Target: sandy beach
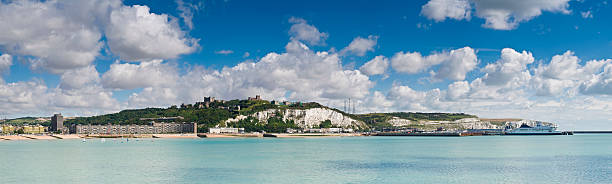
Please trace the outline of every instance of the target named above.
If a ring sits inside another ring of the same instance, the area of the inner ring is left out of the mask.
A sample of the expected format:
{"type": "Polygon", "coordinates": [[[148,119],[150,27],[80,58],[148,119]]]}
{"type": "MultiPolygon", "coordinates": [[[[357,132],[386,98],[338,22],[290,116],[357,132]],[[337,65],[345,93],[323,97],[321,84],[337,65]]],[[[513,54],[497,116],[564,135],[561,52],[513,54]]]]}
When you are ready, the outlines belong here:
{"type": "Polygon", "coordinates": [[[278,134],[271,134],[278,138],[308,138],[325,137],[334,136],[343,137],[362,136],[361,134],[357,133],[348,133],[330,134],[311,133],[292,134],[289,134],[282,133],[278,134]]]}
{"type": "Polygon", "coordinates": [[[152,137],[155,138],[200,138],[195,134],[152,134],[152,137]]]}
{"type": "Polygon", "coordinates": [[[199,137],[210,138],[236,138],[253,137],[263,137],[263,134],[257,133],[236,134],[217,134],[203,133],[199,133],[198,135],[199,137]]]}
{"type": "Polygon", "coordinates": [[[28,139],[44,140],[54,140],[58,139],[58,138],[47,135],[20,135],[23,137],[30,138],[28,139]]]}
{"type": "Polygon", "coordinates": [[[51,135],[49,136],[54,137],[60,139],[77,139],[82,138],[82,135],[76,134],[53,134],[55,135],[51,135]]]}
{"type": "Polygon", "coordinates": [[[0,141],[24,140],[48,140],[71,139],[80,139],[85,138],[89,139],[96,138],[118,138],[122,137],[137,138],[195,138],[201,138],[194,134],[142,134],[132,135],[134,134],[126,135],[97,135],[99,134],[92,135],[70,134],[54,134],[52,135],[10,135],[0,136],[0,141]]]}
{"type": "MultiPolygon", "coordinates": [[[[122,137],[137,138],[163,138],[178,139],[185,138],[189,139],[198,138],[259,138],[264,137],[264,134],[257,133],[237,134],[219,134],[199,133],[197,134],[141,134],[133,135],[135,134],[123,135],[107,135],[99,134],[92,135],[70,134],[37,135],[12,135],[0,136],[0,140],[8,141],[13,140],[45,140],[68,139],[80,139],[85,138],[89,139],[94,138],[118,138],[122,137]]],[[[334,136],[339,137],[362,136],[361,134],[355,133],[326,134],[310,133],[294,134],[278,133],[272,134],[265,134],[270,137],[283,138],[306,138],[327,137],[334,136]]]]}
{"type": "Polygon", "coordinates": [[[31,140],[33,139],[17,135],[9,135],[5,136],[0,136],[0,139],[9,140],[31,140]]]}

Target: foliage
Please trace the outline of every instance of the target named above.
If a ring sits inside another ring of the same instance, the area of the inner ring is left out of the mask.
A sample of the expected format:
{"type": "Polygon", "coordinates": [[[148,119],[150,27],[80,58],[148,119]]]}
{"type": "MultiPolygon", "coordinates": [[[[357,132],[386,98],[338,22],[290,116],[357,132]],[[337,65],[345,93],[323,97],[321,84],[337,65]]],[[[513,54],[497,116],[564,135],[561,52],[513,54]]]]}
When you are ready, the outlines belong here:
{"type": "Polygon", "coordinates": [[[248,117],[246,118],[241,120],[237,122],[228,123],[228,127],[234,127],[245,128],[245,132],[258,132],[265,131],[264,125],[258,121],[258,119],[252,117],[248,117]]]}
{"type": "Polygon", "coordinates": [[[236,127],[245,128],[245,132],[263,132],[261,131],[280,133],[285,132],[289,128],[298,128],[293,121],[294,120],[284,121],[281,116],[276,116],[268,119],[266,123],[260,122],[255,118],[251,117],[248,117],[239,121],[226,124],[229,127],[236,127]]]}
{"type": "Polygon", "coordinates": [[[35,117],[20,117],[22,118],[9,119],[3,120],[5,121],[0,121],[0,124],[5,124],[9,125],[20,126],[26,124],[39,124],[44,126],[48,126],[50,125],[50,121],[48,120],[38,120],[41,118],[35,117]]]}
{"type": "Polygon", "coordinates": [[[172,117],[182,116],[185,119],[171,120],[155,120],[158,121],[169,121],[192,122],[196,122],[201,127],[205,129],[209,127],[213,127],[224,120],[235,117],[235,114],[225,109],[210,108],[208,109],[186,108],[174,108],[172,107],[167,109],[159,108],[152,108],[140,109],[126,110],[116,113],[90,117],[82,117],[66,120],[66,124],[109,124],[107,123],[116,124],[147,124],[149,121],[140,120],[140,118],[149,118],[172,117]]]}
{"type": "Polygon", "coordinates": [[[319,128],[332,128],[332,124],[330,120],[328,119],[329,120],[322,121],[319,126],[319,128]]]}
{"type": "Polygon", "coordinates": [[[297,127],[293,121],[294,120],[284,121],[282,118],[278,117],[273,117],[269,118],[267,123],[264,127],[264,129],[266,132],[270,132],[281,133],[286,131],[288,127],[289,128],[297,128],[297,127]]]}

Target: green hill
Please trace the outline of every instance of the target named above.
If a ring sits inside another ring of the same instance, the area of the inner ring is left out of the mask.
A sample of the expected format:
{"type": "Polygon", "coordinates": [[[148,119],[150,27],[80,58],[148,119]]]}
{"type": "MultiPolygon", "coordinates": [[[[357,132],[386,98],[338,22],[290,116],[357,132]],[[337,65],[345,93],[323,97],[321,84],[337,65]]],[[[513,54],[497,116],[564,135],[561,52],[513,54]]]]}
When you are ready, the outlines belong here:
{"type": "MultiPolygon", "coordinates": [[[[79,117],[65,120],[65,125],[78,124],[146,124],[152,119],[140,119],[143,118],[152,118],[156,121],[169,122],[173,121],[188,122],[197,122],[200,132],[207,131],[208,128],[216,126],[230,118],[235,118],[239,115],[250,115],[254,113],[271,109],[298,109],[325,108],[336,111],[356,120],[364,122],[370,127],[391,127],[387,121],[393,117],[397,117],[414,121],[424,120],[439,121],[451,121],[466,118],[475,118],[477,116],[460,113],[430,113],[408,112],[379,113],[359,114],[352,114],[341,111],[337,109],[327,107],[315,102],[301,103],[296,103],[288,105],[276,105],[264,100],[232,100],[228,101],[217,101],[209,103],[207,108],[200,103],[193,104],[184,104],[178,107],[174,106],[167,108],[152,108],[124,110],[117,113],[88,117],[79,117]],[[156,119],[164,117],[180,117],[183,119],[156,119]]],[[[278,131],[287,127],[294,127],[287,124],[293,124],[293,122],[285,122],[281,119],[275,118],[270,125],[265,125],[249,122],[241,125],[258,126],[252,130],[278,131]]],[[[22,118],[24,122],[33,118],[22,118]]],[[[246,121],[252,121],[252,119],[244,120],[246,121]]]]}
{"type": "Polygon", "coordinates": [[[49,118],[33,117],[20,117],[22,118],[8,119],[4,120],[0,120],[0,124],[6,124],[11,125],[20,126],[24,124],[40,124],[44,126],[46,126],[50,125],[50,121],[49,118]]]}
{"type": "MultiPolygon", "coordinates": [[[[325,107],[315,102],[305,103],[299,103],[288,105],[276,105],[272,104],[268,101],[262,100],[233,100],[222,102],[211,102],[208,107],[199,108],[197,105],[188,104],[184,104],[179,107],[173,106],[166,108],[151,108],[124,110],[117,113],[88,117],[77,117],[73,119],[69,119],[65,121],[65,125],[76,124],[147,124],[150,120],[141,120],[141,118],[181,117],[184,119],[176,120],[155,120],[158,121],[169,121],[194,122],[198,123],[199,131],[204,131],[221,123],[230,118],[234,118],[239,115],[247,115],[262,111],[269,109],[304,109],[320,107],[325,107]]],[[[279,127],[269,127],[276,130],[279,127]]]]}

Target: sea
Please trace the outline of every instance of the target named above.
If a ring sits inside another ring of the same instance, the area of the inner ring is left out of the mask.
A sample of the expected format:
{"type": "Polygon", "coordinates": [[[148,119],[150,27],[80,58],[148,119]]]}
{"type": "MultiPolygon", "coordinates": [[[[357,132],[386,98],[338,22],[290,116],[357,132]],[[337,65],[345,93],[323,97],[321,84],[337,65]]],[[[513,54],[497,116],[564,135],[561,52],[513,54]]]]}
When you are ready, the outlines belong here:
{"type": "Polygon", "coordinates": [[[287,184],[310,183],[504,183],[612,183],[612,134],[578,134],[571,136],[485,136],[463,137],[327,137],[305,138],[212,138],[190,139],[95,139],[0,141],[0,183],[212,183],[280,183],[287,184]]]}

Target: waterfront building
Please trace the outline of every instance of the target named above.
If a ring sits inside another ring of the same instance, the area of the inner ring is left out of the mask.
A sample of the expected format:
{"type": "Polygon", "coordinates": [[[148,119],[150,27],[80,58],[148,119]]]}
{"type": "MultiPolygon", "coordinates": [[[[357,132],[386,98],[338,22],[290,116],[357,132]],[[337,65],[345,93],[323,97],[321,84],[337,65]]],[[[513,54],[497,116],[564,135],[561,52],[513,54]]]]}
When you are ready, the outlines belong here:
{"type": "Polygon", "coordinates": [[[54,114],[51,119],[51,125],[49,131],[53,132],[58,131],[63,131],[64,128],[63,123],[64,119],[62,115],[60,114],[54,114]]]}
{"type": "Polygon", "coordinates": [[[25,125],[21,127],[24,133],[27,134],[41,134],[45,132],[45,127],[41,125],[25,125]]]}
{"type": "Polygon", "coordinates": [[[133,124],[129,125],[117,125],[113,124],[101,125],[73,125],[71,128],[71,133],[82,134],[155,134],[178,133],[197,133],[197,123],[170,123],[150,122],[149,125],[137,125],[133,124]]]}
{"type": "Polygon", "coordinates": [[[342,128],[322,128],[322,131],[328,133],[340,133],[342,132],[342,128]]]}
{"type": "Polygon", "coordinates": [[[9,134],[14,133],[17,129],[17,127],[10,125],[4,125],[1,127],[2,131],[0,131],[4,134],[9,134]]]}
{"type": "Polygon", "coordinates": [[[308,129],[308,128],[303,130],[304,133],[352,133],[355,131],[351,128],[316,128],[318,129],[312,128],[308,129]]]}
{"type": "Polygon", "coordinates": [[[231,128],[224,127],[220,128],[209,128],[209,133],[218,134],[231,134],[244,133],[244,128],[231,128]]]}

